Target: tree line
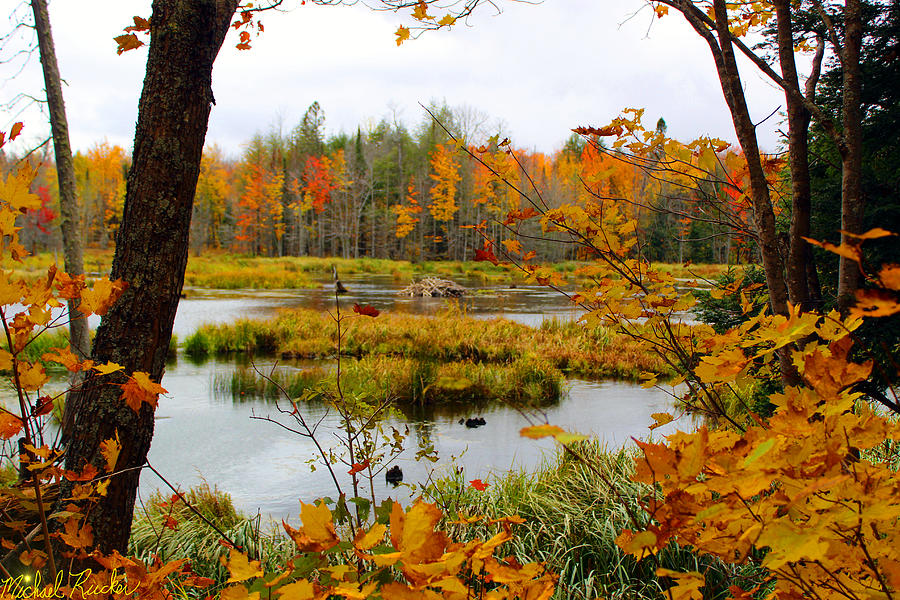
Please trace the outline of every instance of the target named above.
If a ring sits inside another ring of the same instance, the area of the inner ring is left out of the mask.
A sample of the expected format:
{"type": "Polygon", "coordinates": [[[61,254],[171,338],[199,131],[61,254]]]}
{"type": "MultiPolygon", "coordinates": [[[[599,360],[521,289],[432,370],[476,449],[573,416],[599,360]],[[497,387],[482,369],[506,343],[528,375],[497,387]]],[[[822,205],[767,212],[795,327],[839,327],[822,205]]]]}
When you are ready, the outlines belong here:
{"type": "MultiPolygon", "coordinates": [[[[698,196],[727,202],[727,190],[711,179],[688,186],[665,185],[621,153],[607,149],[602,141],[573,134],[558,150],[550,154],[516,148],[489,134],[486,116],[468,107],[430,106],[414,127],[386,118],[354,133],[325,134],[325,111],[315,101],[292,130],[259,133],[247,141],[239,157],[228,157],[216,144],[204,148],[191,223],[190,246],[195,255],[213,251],[265,256],[326,256],[387,258],[417,260],[471,260],[486,239],[496,244],[513,235],[503,223],[509,213],[523,209],[524,197],[536,192],[547,209],[604,198],[639,219],[644,240],[642,251],[649,259],[667,262],[735,262],[752,258],[741,233],[719,222],[702,222],[688,218],[698,196]],[[484,163],[472,157],[489,157],[484,163]]],[[[131,156],[124,148],[103,141],[73,156],[79,216],[77,231],[87,247],[113,248],[123,206],[131,156]]],[[[542,259],[557,261],[579,258],[573,246],[559,243],[560,235],[529,225],[515,233],[529,236],[542,259]]],[[[58,232],[30,213],[22,217],[22,238],[31,251],[55,250],[60,244],[58,232]]],[[[47,197],[48,209],[55,216],[58,193],[55,164],[49,154],[32,159],[39,173],[33,185],[47,197]]],[[[9,169],[15,158],[7,156],[2,168],[9,169]]],[[[656,127],[665,132],[665,123],[661,119],[656,127]]]]}

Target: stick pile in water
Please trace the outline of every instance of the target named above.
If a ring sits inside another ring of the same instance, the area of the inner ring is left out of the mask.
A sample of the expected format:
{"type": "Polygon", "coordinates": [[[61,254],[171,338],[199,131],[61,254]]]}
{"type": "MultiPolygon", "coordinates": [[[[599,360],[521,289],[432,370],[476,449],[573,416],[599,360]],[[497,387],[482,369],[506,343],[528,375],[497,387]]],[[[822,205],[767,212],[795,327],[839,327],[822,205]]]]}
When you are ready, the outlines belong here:
{"type": "Polygon", "coordinates": [[[452,281],[433,277],[427,277],[418,282],[415,282],[397,293],[401,295],[416,297],[460,297],[465,295],[467,289],[452,281]]]}

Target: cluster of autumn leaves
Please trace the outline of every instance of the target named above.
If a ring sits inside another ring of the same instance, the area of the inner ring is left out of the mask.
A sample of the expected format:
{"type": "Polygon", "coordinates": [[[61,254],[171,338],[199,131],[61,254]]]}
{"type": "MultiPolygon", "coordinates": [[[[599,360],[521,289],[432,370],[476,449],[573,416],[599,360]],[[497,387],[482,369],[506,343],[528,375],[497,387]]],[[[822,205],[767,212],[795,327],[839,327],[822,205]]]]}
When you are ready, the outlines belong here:
{"type": "MultiPolygon", "coordinates": [[[[745,385],[772,372],[775,353],[788,351],[802,382],[770,397],[775,413],[765,420],[749,412],[745,421],[673,434],[663,442],[638,442],[635,478],[653,490],[639,501],[650,517],[650,526],[623,530],[616,543],[636,560],[654,560],[659,551],[674,541],[729,563],[757,562],[770,573],[758,589],[730,588],[732,598],[771,597],[891,598],[900,587],[900,477],[873,451],[899,437],[892,419],[867,404],[854,386],[867,379],[874,365],[852,361],[853,334],[865,317],[899,313],[900,267],[888,264],[872,279],[881,289],[861,293],[859,307],[846,316],[792,310],[789,315],[747,314],[743,325],[719,335],[710,328],[678,325],[671,316],[691,307],[692,295],[677,292],[674,280],[632,257],[636,226],[634,217],[589,203],[543,211],[512,210],[506,215],[510,223],[537,218],[545,231],[566,231],[576,236],[601,259],[581,268],[579,275],[592,283],[574,298],[588,309],[586,322],[611,322],[645,341],[683,374],[673,383],[687,386],[686,400],[714,409],[726,394],[740,395],[745,385]]],[[[276,597],[289,599],[354,598],[550,598],[556,579],[540,564],[493,557],[511,537],[517,516],[494,521],[500,531],[487,541],[454,542],[439,527],[444,516],[436,507],[419,501],[406,509],[388,502],[374,522],[354,529],[352,523],[335,524],[335,517],[324,504],[301,504],[301,527],[284,526],[299,554],[279,572],[266,573],[240,549],[234,547],[226,564],[230,577],[219,597],[230,600],[276,597]]],[[[74,474],[56,466],[58,451],[39,442],[53,399],[39,394],[48,378],[42,365],[25,360],[20,353],[37,334],[60,323],[53,313],[68,298],[80,298],[82,314],[103,314],[126,288],[125,283],[100,280],[88,289],[84,281],[51,269],[46,278],[32,284],[17,280],[4,270],[0,276],[0,312],[9,346],[0,352],[0,368],[12,373],[20,411],[0,410],[0,438],[25,437],[37,503],[41,480],[65,477],[76,482],[73,499],[102,495],[115,471],[121,440],[105,440],[101,453],[105,462],[74,474]]],[[[115,554],[93,557],[108,572],[92,574],[98,584],[119,570],[146,597],[167,597],[169,586],[208,586],[213,582],[193,575],[183,561],[149,565],[115,554]]],[[[29,190],[34,173],[27,164],[5,177],[0,188],[0,228],[3,255],[19,261],[26,253],[17,238],[16,216],[41,204],[29,190]]],[[[93,545],[92,533],[74,507],[51,516],[64,522],[56,536],[71,548],[67,556],[83,556],[93,545]]],[[[144,373],[127,373],[120,384],[123,401],[136,411],[166,391],[144,373]]],[[[704,573],[659,569],[671,600],[703,598],[704,573]]],[[[67,349],[55,349],[42,357],[74,371],[92,369],[106,375],[122,370],[115,364],[95,365],[72,355],[67,349]]],[[[527,437],[553,436],[564,445],[581,437],[548,424],[522,430],[527,437]]],[[[46,567],[49,554],[32,546],[19,559],[33,568],[46,567]]],[[[496,251],[521,257],[522,246],[510,240],[496,251]]],[[[532,279],[550,283],[551,273],[531,268],[532,279]]],[[[492,245],[486,245],[481,258],[498,260],[492,245]]],[[[655,415],[658,426],[676,417],[668,413],[655,415]]],[[[878,229],[861,237],[865,240],[891,234],[878,229]]],[[[458,524],[478,521],[460,514],[458,524]]]]}

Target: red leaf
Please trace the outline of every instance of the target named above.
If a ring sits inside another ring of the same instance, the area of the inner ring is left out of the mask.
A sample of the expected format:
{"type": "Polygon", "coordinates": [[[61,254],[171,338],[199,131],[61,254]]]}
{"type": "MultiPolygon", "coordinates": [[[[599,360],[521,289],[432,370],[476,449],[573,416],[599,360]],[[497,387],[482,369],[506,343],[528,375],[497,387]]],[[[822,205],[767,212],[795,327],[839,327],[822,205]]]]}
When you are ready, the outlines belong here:
{"type": "Polygon", "coordinates": [[[602,137],[611,136],[617,136],[622,134],[623,128],[618,125],[610,125],[605,127],[599,128],[588,126],[577,127],[571,131],[581,135],[594,135],[602,137]]]}
{"type": "Polygon", "coordinates": [[[377,317],[381,312],[369,305],[360,305],[355,303],[353,307],[353,311],[361,315],[372,317],[377,317]]]}
{"type": "Polygon", "coordinates": [[[484,250],[475,249],[475,261],[488,261],[495,265],[500,264],[497,258],[490,247],[489,247],[484,250]]]}
{"type": "Polygon", "coordinates": [[[21,132],[23,128],[23,122],[16,122],[10,130],[9,135],[9,141],[14,140],[21,132]]]}
{"type": "Polygon", "coordinates": [[[348,472],[349,475],[353,475],[362,471],[369,467],[370,462],[367,458],[366,460],[360,463],[356,463],[352,465],[352,467],[348,472]]]}
{"type": "Polygon", "coordinates": [[[172,530],[178,530],[178,522],[173,518],[169,515],[165,515],[163,526],[172,530]]]}
{"type": "Polygon", "coordinates": [[[32,416],[40,416],[48,414],[53,411],[53,399],[49,396],[41,396],[38,400],[32,410],[32,416]]]}
{"type": "Polygon", "coordinates": [[[482,480],[478,479],[470,480],[470,487],[478,491],[485,491],[489,484],[485,484],[482,480]]]}

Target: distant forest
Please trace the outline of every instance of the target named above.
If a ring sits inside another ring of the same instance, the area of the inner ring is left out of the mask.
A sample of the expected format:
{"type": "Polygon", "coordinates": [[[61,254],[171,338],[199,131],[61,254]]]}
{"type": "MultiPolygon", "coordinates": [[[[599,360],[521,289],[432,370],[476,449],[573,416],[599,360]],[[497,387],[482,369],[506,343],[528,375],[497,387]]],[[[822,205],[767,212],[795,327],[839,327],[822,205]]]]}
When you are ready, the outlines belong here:
{"type": "MultiPolygon", "coordinates": [[[[486,129],[487,117],[473,109],[432,106],[415,127],[383,119],[373,126],[325,137],[325,111],[315,102],[291,131],[258,134],[246,142],[240,158],[227,158],[216,145],[205,148],[196,194],[191,229],[191,250],[197,255],[213,251],[265,256],[318,256],[365,257],[417,260],[471,260],[486,238],[495,243],[520,235],[523,247],[536,250],[541,260],[556,261],[579,258],[563,233],[542,231],[537,224],[519,225],[514,233],[503,224],[509,212],[526,210],[532,201],[547,209],[596,198],[637,220],[643,241],[636,251],[653,261],[726,263],[752,259],[750,247],[734,230],[713,219],[694,219],[700,195],[712,206],[726,194],[716,182],[699,182],[691,187],[668,185],[600,143],[591,144],[575,133],[552,155],[519,149],[486,129]],[[485,223],[480,230],[470,226],[485,223]]],[[[111,248],[120,221],[130,160],[127,150],[103,141],[74,156],[83,240],[91,248],[111,248]]],[[[33,190],[42,197],[44,208],[21,216],[22,239],[31,252],[60,249],[58,228],[54,226],[58,202],[55,166],[49,144],[41,154],[28,157],[38,172],[33,190]]],[[[2,155],[0,165],[5,173],[20,159],[2,155]]],[[[666,128],[662,118],[656,128],[666,128]]]]}

